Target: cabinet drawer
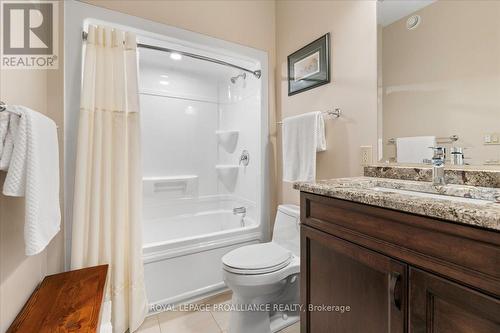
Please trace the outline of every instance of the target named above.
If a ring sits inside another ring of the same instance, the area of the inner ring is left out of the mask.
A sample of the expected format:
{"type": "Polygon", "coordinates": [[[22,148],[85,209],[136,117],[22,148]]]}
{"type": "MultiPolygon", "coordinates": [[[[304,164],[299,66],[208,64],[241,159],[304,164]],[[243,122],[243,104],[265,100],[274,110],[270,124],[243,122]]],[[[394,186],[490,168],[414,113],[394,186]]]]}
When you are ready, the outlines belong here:
{"type": "Polygon", "coordinates": [[[301,219],[304,224],[393,257],[417,267],[425,269],[483,290],[488,293],[496,296],[500,295],[500,233],[450,222],[367,205],[301,192],[301,219]]]}

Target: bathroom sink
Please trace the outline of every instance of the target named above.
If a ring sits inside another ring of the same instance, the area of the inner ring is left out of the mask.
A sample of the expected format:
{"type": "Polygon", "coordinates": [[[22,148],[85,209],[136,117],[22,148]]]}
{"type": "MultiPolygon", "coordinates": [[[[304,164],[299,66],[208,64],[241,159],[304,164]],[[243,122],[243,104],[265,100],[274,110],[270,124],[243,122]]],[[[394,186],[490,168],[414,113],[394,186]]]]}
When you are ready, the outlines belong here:
{"type": "Polygon", "coordinates": [[[390,188],[383,187],[379,186],[371,187],[372,190],[382,192],[394,193],[406,195],[410,195],[419,197],[424,198],[448,200],[456,202],[463,203],[476,204],[483,205],[491,203],[491,201],[487,200],[456,196],[441,194],[422,192],[413,190],[409,190],[390,188]]]}

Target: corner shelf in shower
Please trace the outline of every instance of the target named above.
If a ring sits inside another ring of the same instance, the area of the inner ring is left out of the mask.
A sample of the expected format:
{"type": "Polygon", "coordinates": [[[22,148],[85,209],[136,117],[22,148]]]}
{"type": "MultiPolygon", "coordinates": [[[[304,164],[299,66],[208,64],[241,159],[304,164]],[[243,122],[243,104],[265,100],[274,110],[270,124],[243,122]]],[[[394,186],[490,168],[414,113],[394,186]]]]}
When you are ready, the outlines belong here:
{"type": "Polygon", "coordinates": [[[235,151],[237,144],[239,135],[239,131],[235,130],[217,130],[215,133],[217,137],[219,145],[223,147],[228,153],[232,153],[235,151]]]}
{"type": "Polygon", "coordinates": [[[221,181],[228,191],[232,192],[234,191],[237,179],[240,166],[236,165],[221,164],[215,166],[219,180],[221,181]]]}

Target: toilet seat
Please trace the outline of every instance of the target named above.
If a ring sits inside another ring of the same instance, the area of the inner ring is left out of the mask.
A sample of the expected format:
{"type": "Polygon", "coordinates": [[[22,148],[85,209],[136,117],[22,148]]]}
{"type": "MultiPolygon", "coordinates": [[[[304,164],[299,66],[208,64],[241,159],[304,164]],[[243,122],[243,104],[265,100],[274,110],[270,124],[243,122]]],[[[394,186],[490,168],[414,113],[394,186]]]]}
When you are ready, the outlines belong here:
{"type": "Polygon", "coordinates": [[[223,273],[225,282],[232,286],[249,287],[255,286],[256,287],[278,282],[292,275],[300,273],[300,258],[292,256],[291,261],[284,267],[275,271],[263,274],[240,274],[231,272],[224,266],[223,273]]]}
{"type": "Polygon", "coordinates": [[[271,273],[279,270],[285,267],[289,264],[293,257],[291,252],[276,244],[269,242],[271,243],[255,244],[241,247],[226,254],[222,259],[224,270],[235,274],[250,275],[254,275],[271,273]]]}

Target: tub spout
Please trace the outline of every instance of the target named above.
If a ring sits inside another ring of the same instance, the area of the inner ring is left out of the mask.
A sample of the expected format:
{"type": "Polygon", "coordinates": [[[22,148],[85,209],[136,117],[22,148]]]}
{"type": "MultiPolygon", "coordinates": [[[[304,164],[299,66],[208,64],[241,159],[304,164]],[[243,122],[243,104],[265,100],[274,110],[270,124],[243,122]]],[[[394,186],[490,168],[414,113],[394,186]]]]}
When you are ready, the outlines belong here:
{"type": "Polygon", "coordinates": [[[246,208],[242,206],[243,207],[239,207],[233,208],[233,213],[234,215],[241,214],[246,214],[246,208]]]}
{"type": "Polygon", "coordinates": [[[241,215],[240,224],[241,227],[245,227],[245,226],[246,208],[242,206],[243,207],[239,207],[233,208],[233,214],[236,215],[241,215]]]}

